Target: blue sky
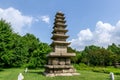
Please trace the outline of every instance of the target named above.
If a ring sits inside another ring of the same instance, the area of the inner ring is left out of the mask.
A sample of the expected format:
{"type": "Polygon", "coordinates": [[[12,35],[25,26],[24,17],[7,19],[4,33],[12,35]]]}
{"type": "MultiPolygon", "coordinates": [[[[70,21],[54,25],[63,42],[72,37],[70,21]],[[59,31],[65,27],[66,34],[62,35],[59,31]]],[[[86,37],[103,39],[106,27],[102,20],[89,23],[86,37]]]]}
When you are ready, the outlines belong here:
{"type": "Polygon", "coordinates": [[[75,0],[77,1],[69,0],[0,0],[0,18],[6,19],[9,22],[11,22],[12,27],[14,31],[19,33],[19,34],[23,35],[26,33],[31,33],[35,35],[37,37],[43,42],[49,43],[49,44],[53,41],[49,38],[53,35],[51,35],[54,19],[56,17],[54,17],[57,11],[61,11],[65,14],[67,22],[68,27],[66,28],[70,31],[67,34],[71,37],[67,40],[71,42],[71,47],[81,50],[86,46],[94,44],[100,46],[107,47],[107,45],[109,45],[113,43],[120,44],[119,39],[120,41],[120,35],[119,37],[120,31],[119,33],[120,27],[120,0],[75,0]]]}

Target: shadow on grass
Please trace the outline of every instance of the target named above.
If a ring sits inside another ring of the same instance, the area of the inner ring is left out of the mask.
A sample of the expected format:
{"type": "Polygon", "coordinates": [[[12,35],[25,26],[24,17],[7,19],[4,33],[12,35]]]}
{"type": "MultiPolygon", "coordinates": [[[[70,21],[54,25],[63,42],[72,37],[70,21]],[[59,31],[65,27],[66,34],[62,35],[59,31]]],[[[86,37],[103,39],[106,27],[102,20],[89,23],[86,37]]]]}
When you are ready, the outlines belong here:
{"type": "Polygon", "coordinates": [[[38,71],[40,72],[36,71],[38,72],[33,71],[29,71],[28,73],[32,73],[41,75],[45,75],[43,73],[43,71],[38,71]]]}
{"type": "Polygon", "coordinates": [[[0,72],[3,71],[5,71],[1,68],[0,67],[0,72]]]}

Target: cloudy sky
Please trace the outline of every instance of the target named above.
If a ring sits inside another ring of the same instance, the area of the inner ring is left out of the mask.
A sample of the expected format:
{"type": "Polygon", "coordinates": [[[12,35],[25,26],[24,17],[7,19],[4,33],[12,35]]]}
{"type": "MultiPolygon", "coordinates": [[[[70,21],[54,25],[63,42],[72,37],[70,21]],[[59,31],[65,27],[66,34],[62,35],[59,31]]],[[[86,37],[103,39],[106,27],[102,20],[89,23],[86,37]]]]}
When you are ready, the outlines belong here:
{"type": "Polygon", "coordinates": [[[29,33],[33,34],[43,42],[50,44],[53,41],[49,38],[53,35],[51,35],[54,19],[54,17],[57,11],[61,11],[65,14],[67,22],[66,24],[68,25],[67,28],[69,31],[67,34],[70,36],[68,40],[69,42],[70,40],[71,44],[70,46],[77,49],[78,50],[83,50],[85,46],[91,45],[95,45],[103,47],[107,47],[109,45],[113,43],[120,44],[120,0],[75,0],[77,1],[69,0],[0,0],[0,18],[2,18],[11,23],[14,32],[18,33],[21,35],[26,35],[24,34],[29,33]]]}

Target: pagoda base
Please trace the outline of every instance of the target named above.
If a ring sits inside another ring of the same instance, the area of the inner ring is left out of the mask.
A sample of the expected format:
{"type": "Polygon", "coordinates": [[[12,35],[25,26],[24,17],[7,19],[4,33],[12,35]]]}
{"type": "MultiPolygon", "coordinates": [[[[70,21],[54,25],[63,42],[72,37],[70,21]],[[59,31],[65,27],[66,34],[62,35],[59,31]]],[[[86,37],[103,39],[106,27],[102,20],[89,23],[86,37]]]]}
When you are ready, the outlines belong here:
{"type": "Polygon", "coordinates": [[[45,69],[46,67],[44,74],[46,76],[52,77],[57,76],[70,76],[79,75],[79,73],[76,73],[76,69],[74,69],[72,65],[45,65],[45,69]]]}
{"type": "Polygon", "coordinates": [[[81,75],[78,73],[48,73],[44,72],[44,75],[48,77],[52,77],[59,76],[70,76],[81,75]]]}

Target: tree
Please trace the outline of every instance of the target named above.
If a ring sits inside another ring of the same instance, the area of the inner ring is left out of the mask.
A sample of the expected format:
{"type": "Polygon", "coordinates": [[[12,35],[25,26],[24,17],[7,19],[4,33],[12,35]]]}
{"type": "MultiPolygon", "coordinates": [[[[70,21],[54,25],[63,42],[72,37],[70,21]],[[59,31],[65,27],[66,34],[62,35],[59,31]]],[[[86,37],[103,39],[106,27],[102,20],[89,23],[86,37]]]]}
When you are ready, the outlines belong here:
{"type": "Polygon", "coordinates": [[[38,38],[37,38],[32,34],[27,33],[26,35],[22,36],[18,35],[18,34],[13,32],[11,28],[11,25],[3,20],[0,20],[0,67],[35,67],[33,68],[38,67],[44,65],[46,62],[46,54],[48,54],[51,50],[50,46],[46,43],[44,43],[40,42],[38,38]]]}
{"type": "Polygon", "coordinates": [[[43,66],[46,62],[46,56],[51,50],[51,48],[48,44],[40,42],[39,39],[38,39],[32,34],[28,34],[30,33],[26,34],[27,35],[23,36],[23,40],[25,40],[25,46],[27,49],[28,54],[24,53],[26,54],[26,65],[29,67],[33,68],[43,66]]]}
{"type": "Polygon", "coordinates": [[[84,51],[82,53],[82,58],[81,62],[85,63],[89,65],[90,63],[90,65],[101,66],[107,66],[112,65],[112,57],[113,59],[112,55],[113,57],[113,53],[109,51],[104,48],[101,48],[97,46],[92,45],[90,46],[85,47],[84,51]]]}
{"type": "Polygon", "coordinates": [[[113,63],[120,63],[120,46],[118,45],[117,47],[117,45],[113,43],[113,44],[108,46],[107,50],[113,53],[113,57],[112,55],[113,59],[112,57],[113,63]]]}
{"type": "Polygon", "coordinates": [[[107,50],[108,50],[116,54],[120,55],[120,47],[113,43],[113,44],[108,46],[107,50]]]}
{"type": "Polygon", "coordinates": [[[0,22],[0,66],[10,66],[11,62],[12,63],[11,59],[13,59],[13,53],[12,55],[13,50],[12,49],[13,44],[12,37],[13,39],[12,35],[13,36],[12,28],[11,30],[11,25],[8,23],[4,21],[6,20],[1,19],[0,22]]]}

